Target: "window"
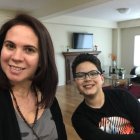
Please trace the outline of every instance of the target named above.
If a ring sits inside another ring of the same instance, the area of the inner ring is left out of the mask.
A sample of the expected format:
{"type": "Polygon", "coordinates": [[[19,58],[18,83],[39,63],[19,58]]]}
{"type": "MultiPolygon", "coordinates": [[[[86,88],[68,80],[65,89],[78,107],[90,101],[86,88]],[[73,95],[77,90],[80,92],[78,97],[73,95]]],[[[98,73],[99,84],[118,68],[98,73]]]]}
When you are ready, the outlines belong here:
{"type": "Polygon", "coordinates": [[[140,35],[136,35],[134,39],[134,66],[140,66],[140,35]]]}

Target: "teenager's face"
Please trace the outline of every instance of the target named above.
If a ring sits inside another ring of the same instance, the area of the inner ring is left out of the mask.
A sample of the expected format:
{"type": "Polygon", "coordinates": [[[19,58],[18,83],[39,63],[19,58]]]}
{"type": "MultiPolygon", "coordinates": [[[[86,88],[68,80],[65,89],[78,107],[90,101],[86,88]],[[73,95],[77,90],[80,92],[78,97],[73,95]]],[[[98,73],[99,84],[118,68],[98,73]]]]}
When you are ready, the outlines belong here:
{"type": "Polygon", "coordinates": [[[103,82],[104,82],[104,78],[103,78],[102,74],[98,73],[99,72],[96,66],[92,63],[88,61],[84,62],[83,62],[79,64],[76,68],[76,73],[78,73],[85,72],[83,73],[91,72],[91,74],[90,75],[92,76],[87,75],[86,74],[85,78],[81,79],[79,78],[75,78],[75,82],[77,87],[81,94],[83,94],[85,96],[89,96],[94,95],[101,91],[103,82]]]}
{"type": "Polygon", "coordinates": [[[16,25],[9,29],[9,30],[6,35],[2,48],[0,60],[1,66],[3,70],[7,77],[12,83],[23,82],[27,81],[33,77],[38,67],[39,59],[39,53],[38,38],[34,32],[29,26],[21,25],[16,25]]]}

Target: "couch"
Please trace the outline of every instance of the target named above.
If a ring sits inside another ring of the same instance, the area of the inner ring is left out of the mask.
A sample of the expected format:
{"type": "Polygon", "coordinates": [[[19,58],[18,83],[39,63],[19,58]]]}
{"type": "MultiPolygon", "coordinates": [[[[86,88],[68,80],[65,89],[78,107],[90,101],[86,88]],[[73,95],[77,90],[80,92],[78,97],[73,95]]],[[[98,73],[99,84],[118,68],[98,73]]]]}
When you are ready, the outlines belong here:
{"type": "Polygon", "coordinates": [[[131,81],[135,83],[140,83],[140,66],[136,66],[132,68],[130,72],[131,75],[136,75],[137,77],[136,78],[132,78],[131,81]]]}

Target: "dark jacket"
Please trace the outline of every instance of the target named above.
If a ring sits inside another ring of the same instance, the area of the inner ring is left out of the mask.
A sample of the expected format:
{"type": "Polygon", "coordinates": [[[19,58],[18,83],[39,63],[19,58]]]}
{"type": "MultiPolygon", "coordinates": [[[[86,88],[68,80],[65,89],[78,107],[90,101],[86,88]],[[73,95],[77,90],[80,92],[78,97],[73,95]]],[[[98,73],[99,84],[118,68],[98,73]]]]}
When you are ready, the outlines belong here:
{"type": "MultiPolygon", "coordinates": [[[[12,101],[10,93],[7,91],[0,91],[0,140],[21,140],[20,131],[18,123],[15,112],[12,101]]],[[[66,132],[65,127],[63,123],[63,121],[61,111],[58,103],[56,97],[50,109],[54,120],[56,125],[58,136],[58,140],[67,140],[66,132]]]]}

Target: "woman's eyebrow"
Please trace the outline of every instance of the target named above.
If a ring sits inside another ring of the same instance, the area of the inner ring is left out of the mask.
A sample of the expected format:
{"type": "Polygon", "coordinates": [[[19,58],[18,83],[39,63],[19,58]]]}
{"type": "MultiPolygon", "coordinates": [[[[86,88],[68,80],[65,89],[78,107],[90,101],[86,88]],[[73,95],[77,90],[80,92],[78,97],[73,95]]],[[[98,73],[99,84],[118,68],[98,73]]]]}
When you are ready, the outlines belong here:
{"type": "Polygon", "coordinates": [[[15,44],[15,43],[9,40],[5,40],[3,43],[3,44],[6,43],[10,43],[15,44]]]}

